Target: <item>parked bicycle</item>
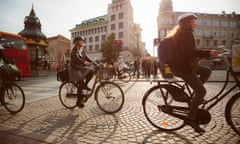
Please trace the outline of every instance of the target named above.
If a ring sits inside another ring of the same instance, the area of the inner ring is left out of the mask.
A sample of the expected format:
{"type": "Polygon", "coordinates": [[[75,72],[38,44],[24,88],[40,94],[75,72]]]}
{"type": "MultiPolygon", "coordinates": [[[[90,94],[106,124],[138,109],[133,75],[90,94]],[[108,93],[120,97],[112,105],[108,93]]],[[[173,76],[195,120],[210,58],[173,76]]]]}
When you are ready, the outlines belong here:
{"type": "MultiPolygon", "coordinates": [[[[190,88],[186,83],[180,81],[166,80],[159,80],[156,85],[149,89],[145,94],[143,98],[142,103],[144,114],[147,120],[155,127],[159,129],[167,131],[171,131],[179,129],[186,125],[185,120],[187,116],[189,109],[189,104],[194,94],[190,88]]],[[[225,110],[225,118],[227,122],[234,131],[240,136],[240,90],[239,92],[240,86],[240,82],[236,72],[234,72],[229,62],[223,53],[223,60],[227,63],[228,67],[226,75],[226,79],[224,84],[221,90],[213,97],[207,100],[204,100],[200,108],[197,113],[196,122],[198,124],[208,124],[211,119],[211,115],[208,111],[230,94],[233,90],[237,89],[236,93],[228,100],[225,110]],[[230,83],[232,84],[228,90],[224,91],[229,83],[229,79],[230,73],[236,83],[230,83]]]]}
{"type": "Polygon", "coordinates": [[[112,66],[110,67],[104,67],[102,77],[102,79],[111,81],[120,80],[125,83],[128,83],[131,79],[131,75],[129,70],[125,69],[121,70],[120,72],[116,71],[114,67],[112,66]]]}
{"type": "Polygon", "coordinates": [[[5,64],[0,67],[1,71],[1,72],[0,93],[1,93],[0,100],[1,104],[5,107],[7,111],[13,114],[15,114],[23,110],[25,103],[25,95],[21,87],[17,84],[14,81],[19,74],[12,69],[13,67],[9,64],[5,64]]]}
{"type": "MultiPolygon", "coordinates": [[[[94,94],[96,102],[100,109],[105,112],[110,114],[118,112],[122,107],[124,103],[125,100],[123,91],[119,85],[113,82],[107,81],[101,79],[102,75],[102,69],[95,66],[95,76],[93,85],[91,89],[90,93],[87,93],[83,94],[83,93],[80,89],[79,82],[65,80],[60,86],[59,89],[59,98],[61,103],[67,108],[72,109],[76,107],[81,95],[83,95],[84,96],[83,101],[85,102],[94,94]]],[[[68,71],[66,68],[65,73],[68,71]]]]}

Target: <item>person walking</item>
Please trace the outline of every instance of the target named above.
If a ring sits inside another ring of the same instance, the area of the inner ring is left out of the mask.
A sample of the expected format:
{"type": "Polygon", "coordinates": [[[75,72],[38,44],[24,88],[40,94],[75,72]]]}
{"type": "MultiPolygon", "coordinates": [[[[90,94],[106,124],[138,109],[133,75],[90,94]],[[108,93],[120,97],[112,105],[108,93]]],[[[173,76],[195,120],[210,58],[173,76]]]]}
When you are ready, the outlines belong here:
{"type": "Polygon", "coordinates": [[[200,127],[199,124],[195,123],[196,115],[199,105],[201,104],[206,93],[206,90],[203,84],[207,81],[211,73],[211,70],[198,64],[199,59],[206,57],[215,56],[219,55],[217,50],[206,51],[208,50],[201,50],[196,48],[195,41],[193,33],[196,26],[196,22],[197,16],[191,13],[187,13],[179,16],[179,22],[170,32],[166,37],[170,37],[173,44],[173,51],[174,59],[170,65],[171,70],[175,75],[180,77],[194,90],[195,94],[190,104],[190,109],[186,121],[195,131],[201,133],[206,131],[200,127]]]}

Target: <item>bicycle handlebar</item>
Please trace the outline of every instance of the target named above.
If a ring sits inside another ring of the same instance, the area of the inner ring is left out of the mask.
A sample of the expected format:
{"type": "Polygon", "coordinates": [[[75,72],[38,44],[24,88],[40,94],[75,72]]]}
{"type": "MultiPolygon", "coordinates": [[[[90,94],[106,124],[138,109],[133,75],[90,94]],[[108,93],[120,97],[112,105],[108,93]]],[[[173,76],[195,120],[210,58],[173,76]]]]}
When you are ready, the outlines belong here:
{"type": "Polygon", "coordinates": [[[229,55],[230,51],[229,49],[228,49],[224,46],[219,46],[218,48],[219,54],[226,63],[228,67],[231,67],[231,65],[229,61],[228,60],[227,56],[225,55],[229,55]]]}

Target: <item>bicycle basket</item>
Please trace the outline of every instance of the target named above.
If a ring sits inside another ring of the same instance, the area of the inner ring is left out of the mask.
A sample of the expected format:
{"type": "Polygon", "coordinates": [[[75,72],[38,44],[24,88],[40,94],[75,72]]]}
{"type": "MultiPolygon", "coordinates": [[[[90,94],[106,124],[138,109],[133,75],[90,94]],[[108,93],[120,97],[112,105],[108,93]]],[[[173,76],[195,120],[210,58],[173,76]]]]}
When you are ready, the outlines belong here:
{"type": "Polygon", "coordinates": [[[0,69],[0,71],[1,79],[5,81],[14,81],[20,74],[20,73],[17,67],[13,65],[9,64],[7,64],[3,65],[0,69]]]}
{"type": "Polygon", "coordinates": [[[57,74],[57,80],[60,81],[64,82],[69,81],[68,69],[66,68],[63,69],[58,71],[57,74]]]}

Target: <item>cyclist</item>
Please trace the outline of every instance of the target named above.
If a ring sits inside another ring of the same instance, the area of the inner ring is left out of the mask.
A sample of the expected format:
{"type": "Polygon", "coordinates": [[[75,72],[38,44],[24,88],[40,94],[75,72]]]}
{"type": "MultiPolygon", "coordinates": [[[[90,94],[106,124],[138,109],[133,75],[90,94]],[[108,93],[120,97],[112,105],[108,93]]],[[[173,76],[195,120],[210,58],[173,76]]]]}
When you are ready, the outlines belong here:
{"type": "MultiPolygon", "coordinates": [[[[87,55],[84,48],[83,47],[85,41],[83,37],[82,36],[78,36],[74,38],[73,42],[74,46],[71,52],[71,58],[70,65],[73,69],[77,70],[78,73],[77,74],[78,83],[80,87],[80,90],[84,89],[88,90],[92,90],[87,86],[89,82],[92,78],[94,74],[94,69],[91,67],[90,67],[92,63],[96,63],[90,59],[87,55]]],[[[81,103],[78,103],[79,108],[85,106],[81,103]]],[[[80,96],[80,101],[78,102],[82,102],[83,96],[83,95],[80,96]]]]}
{"type": "Polygon", "coordinates": [[[173,73],[177,76],[181,77],[184,81],[190,85],[193,90],[194,90],[195,94],[190,104],[190,109],[186,121],[195,131],[200,133],[206,131],[200,127],[195,121],[197,111],[199,106],[203,100],[206,93],[206,90],[203,84],[209,77],[211,73],[211,70],[205,67],[198,65],[198,60],[204,57],[217,56],[219,51],[213,50],[209,51],[197,49],[195,43],[193,32],[196,26],[195,21],[197,18],[197,16],[191,13],[187,13],[179,16],[179,22],[170,32],[166,37],[171,37],[173,44],[173,51],[174,59],[170,66],[173,73]]]}

